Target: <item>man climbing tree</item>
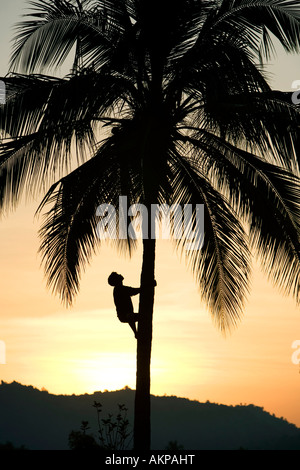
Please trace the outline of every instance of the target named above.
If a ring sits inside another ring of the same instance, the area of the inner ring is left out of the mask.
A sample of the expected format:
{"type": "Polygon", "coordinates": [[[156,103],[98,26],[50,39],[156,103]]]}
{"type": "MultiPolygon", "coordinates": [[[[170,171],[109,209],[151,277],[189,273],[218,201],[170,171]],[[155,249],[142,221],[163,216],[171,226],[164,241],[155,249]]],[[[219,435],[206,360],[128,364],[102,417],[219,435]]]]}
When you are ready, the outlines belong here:
{"type": "MultiPolygon", "coordinates": [[[[137,331],[136,324],[139,319],[139,314],[134,312],[131,296],[139,294],[141,290],[140,288],[135,288],[123,285],[124,276],[115,272],[112,272],[108,278],[108,284],[114,287],[113,293],[114,301],[116,308],[118,319],[123,323],[128,323],[133,331],[136,338],[138,333],[137,331]]],[[[156,287],[156,280],[154,284],[156,287]]]]}
{"type": "Polygon", "coordinates": [[[135,323],[138,322],[138,314],[134,312],[131,296],[136,295],[140,292],[140,288],[135,288],[122,285],[124,277],[122,275],[115,272],[112,272],[108,278],[108,284],[114,287],[113,293],[114,301],[116,308],[118,319],[123,323],[128,323],[133,331],[136,338],[137,338],[137,331],[135,323]]]}

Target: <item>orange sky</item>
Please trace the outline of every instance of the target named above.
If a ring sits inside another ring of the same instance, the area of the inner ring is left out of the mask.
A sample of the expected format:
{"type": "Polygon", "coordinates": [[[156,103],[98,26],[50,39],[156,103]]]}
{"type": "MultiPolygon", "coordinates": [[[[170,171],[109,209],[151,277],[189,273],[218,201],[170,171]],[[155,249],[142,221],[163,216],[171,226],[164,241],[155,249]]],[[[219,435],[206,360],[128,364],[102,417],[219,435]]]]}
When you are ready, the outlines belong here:
{"type": "MultiPolygon", "coordinates": [[[[121,258],[108,247],[104,247],[83,276],[80,293],[73,308],[67,311],[47,289],[38,254],[38,221],[33,219],[39,200],[27,205],[21,205],[18,210],[0,222],[0,340],[6,344],[6,364],[0,364],[0,379],[7,382],[16,381],[39,388],[45,387],[51,393],[77,394],[107,389],[112,390],[128,386],[135,388],[135,340],[129,327],[118,322],[114,312],[111,287],[107,283],[107,276],[113,269],[124,274],[126,284],[138,285],[141,262],[140,249],[131,259],[121,258]]],[[[152,368],[152,393],[173,395],[227,404],[253,403],[300,426],[300,367],[292,362],[292,343],[300,337],[300,314],[292,299],[284,298],[270,286],[256,268],[254,272],[251,295],[240,326],[226,339],[216,330],[205,307],[201,302],[193,278],[167,241],[159,242],[157,258],[157,277],[152,368]]],[[[269,69],[275,74],[273,81],[275,87],[289,89],[292,82],[300,78],[300,60],[296,58],[282,59],[269,69]]],[[[16,6],[25,2],[17,0],[12,7],[11,2],[1,2],[0,30],[1,73],[5,73],[4,51],[9,54],[8,33],[16,19],[16,6]]]]}

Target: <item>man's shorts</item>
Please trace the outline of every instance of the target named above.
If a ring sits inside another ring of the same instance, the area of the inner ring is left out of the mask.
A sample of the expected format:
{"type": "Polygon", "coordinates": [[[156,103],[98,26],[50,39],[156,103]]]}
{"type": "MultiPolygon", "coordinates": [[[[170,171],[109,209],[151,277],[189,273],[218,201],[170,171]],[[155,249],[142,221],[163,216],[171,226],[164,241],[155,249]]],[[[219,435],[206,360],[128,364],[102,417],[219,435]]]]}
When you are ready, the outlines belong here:
{"type": "Polygon", "coordinates": [[[137,313],[130,313],[122,315],[118,314],[118,318],[120,322],[124,323],[137,322],[139,318],[137,313]]]}

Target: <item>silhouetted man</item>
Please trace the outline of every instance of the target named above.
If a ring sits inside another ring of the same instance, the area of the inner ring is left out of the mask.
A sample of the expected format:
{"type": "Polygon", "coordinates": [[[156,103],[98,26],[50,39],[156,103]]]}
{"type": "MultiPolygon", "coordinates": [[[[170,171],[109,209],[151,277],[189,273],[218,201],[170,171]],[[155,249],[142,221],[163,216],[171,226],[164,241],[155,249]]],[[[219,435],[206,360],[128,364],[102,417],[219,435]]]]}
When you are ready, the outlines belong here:
{"type": "Polygon", "coordinates": [[[125,286],[123,284],[123,276],[113,271],[108,278],[108,284],[114,287],[113,293],[114,301],[116,308],[118,319],[123,323],[128,323],[132,329],[137,339],[137,331],[135,323],[138,322],[138,314],[134,313],[132,301],[130,296],[136,295],[140,292],[140,288],[136,288],[125,286]]]}
{"type": "MultiPolygon", "coordinates": [[[[122,275],[115,272],[112,272],[108,278],[108,284],[114,287],[113,293],[114,301],[116,308],[118,319],[123,323],[128,323],[137,338],[137,333],[136,324],[139,319],[139,314],[134,312],[133,306],[132,302],[131,297],[140,293],[141,289],[139,288],[135,288],[123,285],[123,281],[124,277],[122,275]]],[[[156,281],[154,281],[154,285],[156,286],[156,281]]]]}

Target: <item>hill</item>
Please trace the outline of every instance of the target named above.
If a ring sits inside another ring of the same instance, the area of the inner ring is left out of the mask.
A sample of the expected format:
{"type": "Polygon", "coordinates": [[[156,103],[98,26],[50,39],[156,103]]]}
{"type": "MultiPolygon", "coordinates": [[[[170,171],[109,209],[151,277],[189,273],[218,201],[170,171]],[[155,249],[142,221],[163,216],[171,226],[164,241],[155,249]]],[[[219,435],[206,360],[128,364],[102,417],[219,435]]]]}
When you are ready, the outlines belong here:
{"type": "MultiPolygon", "coordinates": [[[[283,419],[270,414],[259,407],[252,405],[227,406],[208,402],[204,403],[171,396],[158,397],[152,395],[152,446],[153,450],[166,448],[170,441],[176,441],[187,450],[237,450],[241,448],[251,450],[300,450],[300,429],[283,419]]],[[[2,381],[0,388],[0,444],[10,442],[17,447],[24,445],[29,450],[68,450],[68,434],[73,430],[79,430],[82,420],[89,421],[90,432],[97,436],[97,414],[93,405],[96,400],[103,405],[103,417],[107,417],[108,413],[118,413],[117,404],[124,404],[128,407],[129,419],[133,423],[134,391],[126,387],[122,390],[111,392],[96,392],[92,394],[76,395],[56,395],[14,382],[9,384],[2,381]]]]}

